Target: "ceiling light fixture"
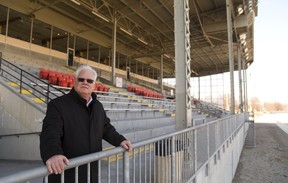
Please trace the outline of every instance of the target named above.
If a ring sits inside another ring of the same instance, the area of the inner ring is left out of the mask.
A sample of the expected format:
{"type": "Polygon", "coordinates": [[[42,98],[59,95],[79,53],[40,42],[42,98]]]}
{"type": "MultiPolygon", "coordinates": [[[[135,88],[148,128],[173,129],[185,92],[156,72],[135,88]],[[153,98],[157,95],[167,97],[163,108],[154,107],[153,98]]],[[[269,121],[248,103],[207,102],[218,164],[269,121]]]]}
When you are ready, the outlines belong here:
{"type": "Polygon", "coordinates": [[[241,40],[245,40],[246,38],[246,33],[241,33],[243,34],[239,34],[241,35],[239,36],[241,40]]]}
{"type": "Polygon", "coordinates": [[[165,57],[170,59],[171,58],[168,54],[164,54],[165,57]]]}
{"type": "Polygon", "coordinates": [[[244,13],[244,9],[242,4],[241,4],[237,6],[237,12],[238,16],[244,13]]]}
{"type": "Polygon", "coordinates": [[[71,0],[72,2],[78,5],[81,5],[80,2],[79,2],[76,0],[71,0]]]}
{"type": "Polygon", "coordinates": [[[142,39],[138,38],[139,41],[146,45],[148,45],[148,43],[142,39]]]}
{"type": "Polygon", "coordinates": [[[120,30],[131,36],[133,35],[131,32],[121,27],[120,26],[120,30]]]}
{"type": "Polygon", "coordinates": [[[107,22],[110,22],[110,20],[103,15],[99,13],[98,12],[93,10],[92,13],[93,14],[97,16],[103,20],[107,22]]]}

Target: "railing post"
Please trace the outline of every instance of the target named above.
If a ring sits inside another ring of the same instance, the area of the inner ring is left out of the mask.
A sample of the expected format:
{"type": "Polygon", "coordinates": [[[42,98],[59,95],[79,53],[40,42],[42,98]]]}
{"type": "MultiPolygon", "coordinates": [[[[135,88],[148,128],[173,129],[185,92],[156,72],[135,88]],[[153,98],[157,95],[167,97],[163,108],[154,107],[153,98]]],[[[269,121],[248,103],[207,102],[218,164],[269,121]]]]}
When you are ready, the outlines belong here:
{"type": "MultiPolygon", "coordinates": [[[[1,70],[2,71],[2,57],[2,52],[0,52],[0,72],[1,70]]],[[[2,74],[3,73],[1,71],[1,74],[2,76],[2,74]]]]}
{"type": "Polygon", "coordinates": [[[20,91],[19,91],[22,95],[22,70],[20,70],[20,91]]]}
{"type": "Polygon", "coordinates": [[[49,94],[50,90],[49,86],[50,86],[48,82],[47,87],[47,91],[46,100],[46,104],[50,103],[49,102],[49,94]]]}
{"type": "MultiPolygon", "coordinates": [[[[208,126],[206,122],[206,132],[207,144],[207,159],[209,162],[210,152],[210,134],[209,136],[210,132],[210,126],[209,124],[208,126]]],[[[209,176],[210,166],[209,168],[209,164],[208,162],[206,169],[207,167],[206,172],[207,176],[209,176]]]]}
{"type": "Polygon", "coordinates": [[[123,173],[124,177],[123,175],[123,182],[128,183],[130,183],[130,179],[129,176],[130,178],[129,171],[130,171],[129,164],[129,152],[127,151],[124,152],[123,161],[123,167],[124,165],[123,170],[124,172],[123,173]]]}
{"type": "Polygon", "coordinates": [[[175,169],[176,165],[176,161],[175,154],[176,152],[174,151],[177,151],[175,147],[175,136],[173,136],[171,141],[172,141],[171,147],[172,145],[171,150],[172,150],[171,155],[172,156],[171,159],[172,163],[171,161],[171,183],[175,183],[175,179],[176,167],[175,169]]]}

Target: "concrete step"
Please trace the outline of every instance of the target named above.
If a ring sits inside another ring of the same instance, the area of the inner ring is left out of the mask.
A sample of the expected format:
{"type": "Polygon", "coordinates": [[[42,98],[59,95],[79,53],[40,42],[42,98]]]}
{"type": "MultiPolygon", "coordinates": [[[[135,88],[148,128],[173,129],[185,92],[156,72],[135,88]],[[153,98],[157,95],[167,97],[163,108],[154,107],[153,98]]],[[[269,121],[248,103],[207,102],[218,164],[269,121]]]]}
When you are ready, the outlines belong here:
{"type": "Polygon", "coordinates": [[[111,122],[119,132],[131,131],[137,129],[141,128],[141,129],[145,128],[146,129],[156,128],[174,124],[176,120],[175,117],[157,117],[159,118],[135,119],[127,120],[113,121],[111,122]]]}

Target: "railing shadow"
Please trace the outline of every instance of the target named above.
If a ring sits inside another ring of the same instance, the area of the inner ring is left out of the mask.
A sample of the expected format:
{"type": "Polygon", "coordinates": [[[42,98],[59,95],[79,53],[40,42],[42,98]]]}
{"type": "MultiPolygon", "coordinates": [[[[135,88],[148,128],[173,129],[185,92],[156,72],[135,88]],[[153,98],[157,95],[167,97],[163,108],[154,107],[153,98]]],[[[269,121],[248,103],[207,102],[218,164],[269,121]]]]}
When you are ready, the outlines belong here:
{"type": "Polygon", "coordinates": [[[59,94],[61,95],[65,94],[65,92],[59,89],[48,83],[48,81],[44,80],[41,79],[35,76],[15,65],[2,58],[0,58],[0,76],[4,78],[9,82],[14,85],[14,86],[19,87],[19,93],[23,94],[24,93],[30,94],[38,100],[41,101],[47,105],[51,100],[59,96],[59,94]]]}

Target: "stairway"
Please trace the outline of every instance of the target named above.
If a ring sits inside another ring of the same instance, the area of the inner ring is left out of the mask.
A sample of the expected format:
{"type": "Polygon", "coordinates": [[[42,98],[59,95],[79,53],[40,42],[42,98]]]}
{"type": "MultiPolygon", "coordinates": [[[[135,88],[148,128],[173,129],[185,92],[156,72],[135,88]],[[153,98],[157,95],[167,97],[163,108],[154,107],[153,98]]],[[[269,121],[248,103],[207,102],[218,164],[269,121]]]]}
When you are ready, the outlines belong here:
{"type": "Polygon", "coordinates": [[[248,128],[245,141],[245,146],[248,147],[256,147],[256,141],[255,126],[254,117],[254,113],[249,113],[249,116],[248,121],[245,122],[248,124],[248,128]]]}

